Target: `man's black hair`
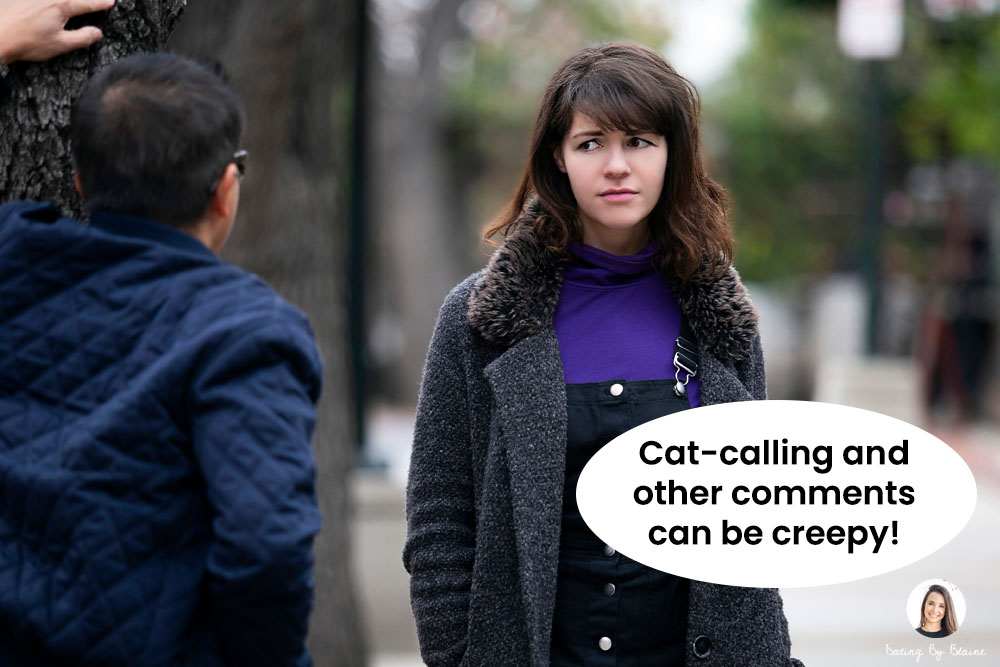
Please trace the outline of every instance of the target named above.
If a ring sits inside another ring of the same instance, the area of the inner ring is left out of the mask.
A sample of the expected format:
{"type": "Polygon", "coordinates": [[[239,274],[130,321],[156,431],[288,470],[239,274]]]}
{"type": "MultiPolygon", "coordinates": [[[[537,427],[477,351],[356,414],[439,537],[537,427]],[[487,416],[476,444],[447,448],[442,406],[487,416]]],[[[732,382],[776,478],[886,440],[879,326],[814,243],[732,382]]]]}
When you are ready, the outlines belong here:
{"type": "Polygon", "coordinates": [[[104,68],[87,83],[73,107],[70,127],[73,159],[80,178],[87,210],[110,210],[143,217],[180,227],[198,220],[204,212],[216,184],[237,149],[243,123],[243,109],[238,97],[219,74],[187,58],[165,52],[131,55],[104,68]]]}

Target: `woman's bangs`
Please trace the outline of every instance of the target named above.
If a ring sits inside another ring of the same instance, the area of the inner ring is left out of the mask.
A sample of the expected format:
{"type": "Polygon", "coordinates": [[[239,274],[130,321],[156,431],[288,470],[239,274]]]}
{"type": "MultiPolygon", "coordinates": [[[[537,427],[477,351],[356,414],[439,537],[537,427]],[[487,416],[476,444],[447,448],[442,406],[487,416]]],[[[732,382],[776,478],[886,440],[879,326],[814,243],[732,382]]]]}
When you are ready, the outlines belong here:
{"type": "Polygon", "coordinates": [[[659,134],[663,132],[662,121],[664,114],[657,111],[655,101],[636,91],[595,82],[586,82],[569,100],[571,110],[580,112],[592,119],[602,131],[620,130],[628,132],[643,131],[654,131],[659,134]]]}

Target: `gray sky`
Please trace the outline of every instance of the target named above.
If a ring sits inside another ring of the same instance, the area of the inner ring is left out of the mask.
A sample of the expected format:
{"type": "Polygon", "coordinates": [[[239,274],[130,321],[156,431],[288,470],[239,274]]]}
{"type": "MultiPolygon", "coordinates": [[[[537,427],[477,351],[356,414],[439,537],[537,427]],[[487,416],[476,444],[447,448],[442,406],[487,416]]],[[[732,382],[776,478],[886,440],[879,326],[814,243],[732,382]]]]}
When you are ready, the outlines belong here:
{"type": "Polygon", "coordinates": [[[701,89],[707,88],[723,74],[746,45],[748,34],[748,12],[753,0],[668,0],[640,0],[640,4],[648,4],[651,11],[657,5],[664,21],[671,31],[673,37],[663,53],[680,74],[690,79],[701,89]]]}

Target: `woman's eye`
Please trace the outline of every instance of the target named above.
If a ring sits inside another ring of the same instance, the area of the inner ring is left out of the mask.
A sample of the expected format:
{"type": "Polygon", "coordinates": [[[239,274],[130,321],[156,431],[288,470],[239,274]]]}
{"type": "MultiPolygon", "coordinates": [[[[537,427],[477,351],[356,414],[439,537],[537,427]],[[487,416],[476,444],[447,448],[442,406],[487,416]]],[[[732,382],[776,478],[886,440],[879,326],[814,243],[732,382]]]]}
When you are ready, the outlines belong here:
{"type": "Polygon", "coordinates": [[[595,139],[591,139],[582,143],[577,148],[584,151],[590,151],[594,150],[600,146],[599,142],[595,139]]]}
{"type": "Polygon", "coordinates": [[[629,145],[632,147],[640,148],[653,145],[649,140],[644,139],[640,137],[631,137],[629,140],[629,145]]]}

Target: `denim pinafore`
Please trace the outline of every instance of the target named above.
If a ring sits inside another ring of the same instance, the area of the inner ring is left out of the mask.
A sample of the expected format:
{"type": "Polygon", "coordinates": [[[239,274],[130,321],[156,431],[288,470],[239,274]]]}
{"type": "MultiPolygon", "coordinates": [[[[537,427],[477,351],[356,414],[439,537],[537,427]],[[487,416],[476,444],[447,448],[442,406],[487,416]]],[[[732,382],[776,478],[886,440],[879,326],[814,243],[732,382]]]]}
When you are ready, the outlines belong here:
{"type": "Polygon", "coordinates": [[[578,243],[569,245],[575,260],[569,265],[554,320],[567,378],[567,443],[557,587],[550,648],[552,667],[607,666],[626,667],[683,665],[688,606],[688,581],[638,564],[602,542],[584,523],[576,502],[577,483],[584,466],[601,447],[625,431],[656,418],[684,410],[699,403],[696,377],[698,356],[693,336],[667,284],[657,275],[653,243],[636,256],[618,257],[578,243]],[[673,364],[659,356],[672,328],[675,333],[673,364]],[[593,382],[603,377],[637,378],[593,382]],[[690,400],[686,392],[688,380],[693,380],[690,400]],[[675,377],[656,379],[658,373],[675,377]]]}
{"type": "Polygon", "coordinates": [[[601,447],[625,431],[653,419],[689,408],[688,398],[674,393],[675,379],[666,380],[614,381],[566,385],[568,418],[566,479],[564,489],[562,525],[556,600],[550,653],[552,667],[587,666],[630,667],[683,665],[688,605],[688,580],[641,565],[604,544],[584,523],[576,503],[576,486],[584,466],[601,447]]]}

